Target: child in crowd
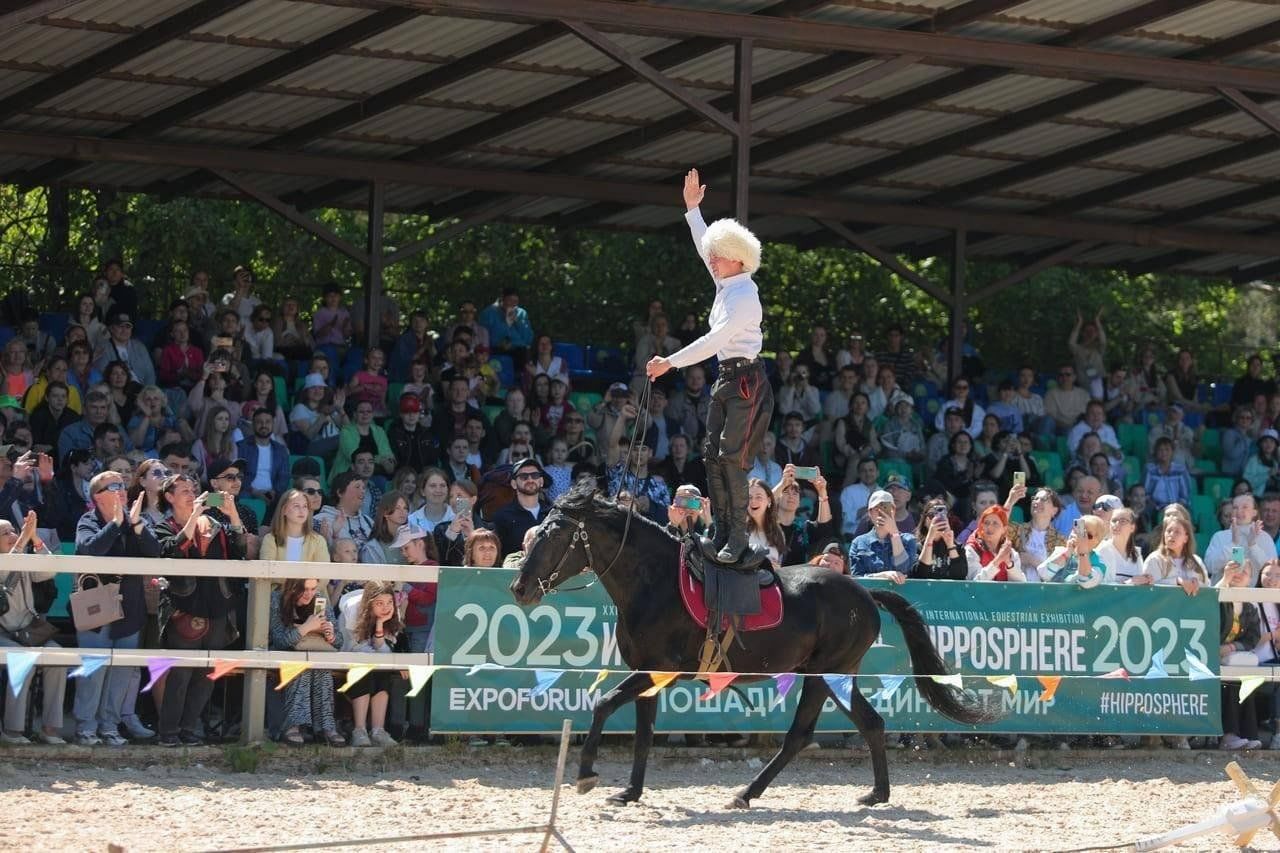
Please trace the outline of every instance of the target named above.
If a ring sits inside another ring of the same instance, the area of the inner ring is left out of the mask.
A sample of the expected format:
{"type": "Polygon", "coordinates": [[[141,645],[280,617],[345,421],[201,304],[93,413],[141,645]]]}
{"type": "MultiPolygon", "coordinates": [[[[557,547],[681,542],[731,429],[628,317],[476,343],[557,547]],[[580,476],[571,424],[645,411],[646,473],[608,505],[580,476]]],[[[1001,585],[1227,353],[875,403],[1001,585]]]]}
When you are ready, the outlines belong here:
{"type": "Polygon", "coordinates": [[[356,404],[366,401],[373,406],[374,416],[380,418],[387,415],[386,402],[388,387],[388,380],[384,372],[385,356],[382,350],[376,347],[369,350],[365,355],[363,368],[354,374],[347,386],[349,400],[356,404]]]}
{"type": "Polygon", "coordinates": [[[547,463],[544,467],[546,472],[551,479],[551,486],[547,491],[548,500],[554,501],[569,490],[572,484],[572,465],[568,462],[569,450],[567,442],[562,438],[554,438],[549,446],[547,463]]]}

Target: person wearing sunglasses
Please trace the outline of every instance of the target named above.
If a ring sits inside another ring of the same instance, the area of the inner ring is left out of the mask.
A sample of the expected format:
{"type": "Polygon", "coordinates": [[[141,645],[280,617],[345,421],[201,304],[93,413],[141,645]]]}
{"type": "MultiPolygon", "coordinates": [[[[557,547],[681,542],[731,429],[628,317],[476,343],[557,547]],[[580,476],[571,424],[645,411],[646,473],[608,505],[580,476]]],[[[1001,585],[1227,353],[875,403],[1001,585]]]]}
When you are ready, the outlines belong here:
{"type": "Polygon", "coordinates": [[[550,486],[550,479],[536,458],[527,458],[512,465],[511,482],[517,498],[497,512],[493,519],[493,528],[502,544],[502,557],[522,549],[524,532],[540,523],[548,507],[543,491],[550,486]]]}
{"type": "MultiPolygon", "coordinates": [[[[91,479],[89,489],[92,506],[80,519],[76,528],[75,553],[80,556],[105,556],[135,558],[154,558],[161,556],[161,549],[152,527],[142,516],[147,494],[141,492],[130,502],[125,479],[119,473],[104,471],[91,479]]],[[[127,667],[109,667],[78,680],[74,710],[77,743],[86,746],[100,745],[123,746],[127,742],[120,727],[133,739],[146,739],[155,735],[130,712],[136,672],[127,667]]],[[[110,649],[137,649],[147,620],[143,575],[116,576],[96,574],[77,576],[76,589],[84,588],[88,583],[103,584],[119,583],[123,617],[96,629],[77,626],[77,645],[81,648],[110,649]]]]}

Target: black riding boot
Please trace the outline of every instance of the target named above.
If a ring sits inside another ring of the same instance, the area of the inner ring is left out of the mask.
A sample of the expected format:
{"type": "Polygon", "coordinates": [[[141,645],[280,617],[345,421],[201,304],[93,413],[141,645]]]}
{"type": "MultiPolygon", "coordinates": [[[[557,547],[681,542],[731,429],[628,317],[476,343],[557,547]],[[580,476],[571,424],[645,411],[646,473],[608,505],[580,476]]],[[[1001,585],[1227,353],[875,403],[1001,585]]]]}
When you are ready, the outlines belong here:
{"type": "Polygon", "coordinates": [[[716,463],[706,465],[708,493],[713,521],[712,540],[712,548],[717,552],[724,547],[728,539],[730,530],[729,515],[730,502],[729,495],[720,472],[720,465],[716,463]]]}
{"type": "Polygon", "coordinates": [[[715,467],[720,470],[724,488],[727,493],[727,524],[729,531],[725,543],[719,552],[717,558],[721,563],[728,564],[736,563],[749,548],[748,517],[749,491],[749,472],[743,470],[731,459],[721,459],[715,467]]]}

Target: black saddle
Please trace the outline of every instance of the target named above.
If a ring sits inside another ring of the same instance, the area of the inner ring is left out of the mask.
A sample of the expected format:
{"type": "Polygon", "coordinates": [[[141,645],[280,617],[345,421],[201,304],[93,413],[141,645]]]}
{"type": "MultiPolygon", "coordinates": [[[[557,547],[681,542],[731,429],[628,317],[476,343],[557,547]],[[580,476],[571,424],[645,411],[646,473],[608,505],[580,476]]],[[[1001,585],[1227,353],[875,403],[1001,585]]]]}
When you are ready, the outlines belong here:
{"type": "Polygon", "coordinates": [[[711,540],[703,536],[697,536],[694,543],[695,547],[687,549],[689,568],[690,573],[701,582],[706,583],[706,565],[710,564],[717,568],[743,575],[755,575],[759,587],[763,588],[772,585],[777,579],[770,563],[768,551],[760,547],[753,547],[737,561],[730,563],[725,563],[717,559],[718,550],[711,540]]]}

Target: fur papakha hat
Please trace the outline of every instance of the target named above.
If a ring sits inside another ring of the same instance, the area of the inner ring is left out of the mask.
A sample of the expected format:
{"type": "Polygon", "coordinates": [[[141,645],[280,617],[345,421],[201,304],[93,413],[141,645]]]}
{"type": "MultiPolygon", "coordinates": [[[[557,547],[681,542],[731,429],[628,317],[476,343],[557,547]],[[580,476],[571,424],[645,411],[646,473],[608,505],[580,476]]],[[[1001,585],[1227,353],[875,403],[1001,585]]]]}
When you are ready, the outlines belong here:
{"type": "Polygon", "coordinates": [[[761,260],[761,242],[752,232],[735,220],[726,218],[715,221],[709,225],[701,241],[702,248],[707,257],[714,256],[742,262],[745,272],[752,275],[758,270],[761,260]]]}

